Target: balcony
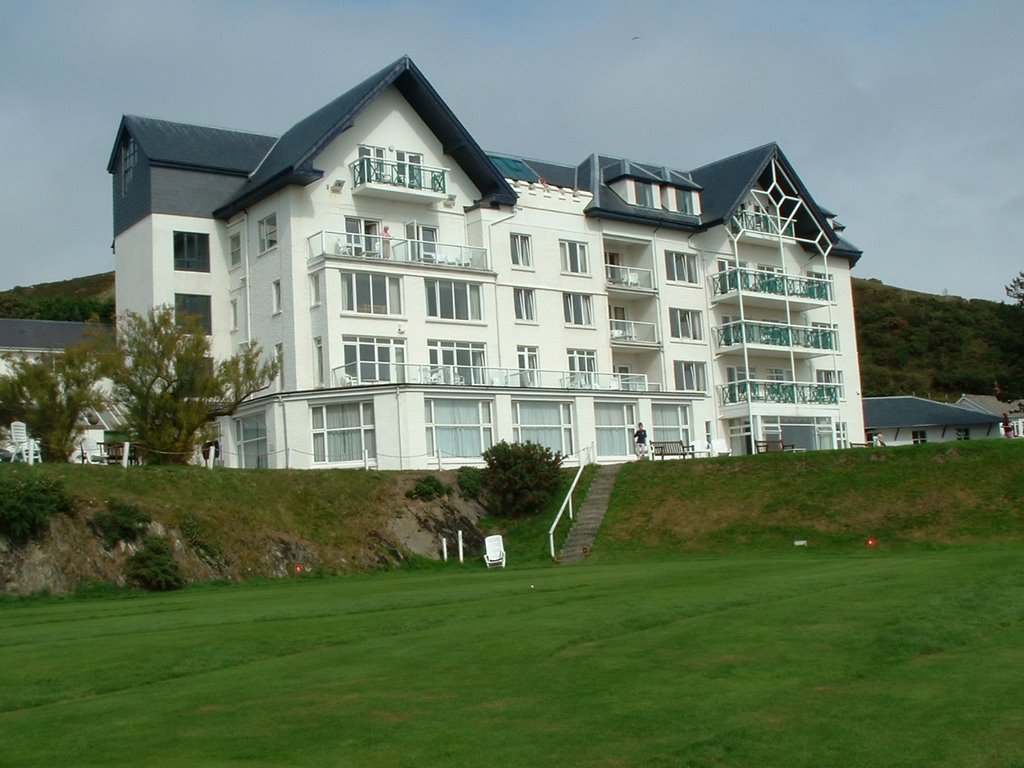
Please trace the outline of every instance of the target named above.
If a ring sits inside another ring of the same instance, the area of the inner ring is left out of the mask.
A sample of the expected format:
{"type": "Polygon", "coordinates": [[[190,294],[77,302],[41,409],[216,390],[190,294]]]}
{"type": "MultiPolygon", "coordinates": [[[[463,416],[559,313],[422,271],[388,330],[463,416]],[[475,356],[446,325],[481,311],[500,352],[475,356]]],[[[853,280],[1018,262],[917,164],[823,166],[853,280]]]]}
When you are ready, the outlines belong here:
{"type": "Polygon", "coordinates": [[[748,235],[751,239],[762,239],[795,238],[795,230],[793,221],[784,219],[773,213],[750,211],[737,211],[729,222],[729,230],[741,239],[748,235]]]}
{"type": "Polygon", "coordinates": [[[365,235],[327,231],[321,231],[308,238],[310,260],[318,257],[375,260],[385,260],[441,267],[485,270],[489,268],[488,251],[484,248],[453,244],[410,240],[372,235],[365,235]]]}
{"type": "Polygon", "coordinates": [[[727,384],[720,387],[722,406],[744,403],[762,403],[812,405],[836,405],[839,401],[840,385],[809,382],[790,382],[763,380],[744,380],[727,384]]]}
{"type": "Polygon", "coordinates": [[[610,339],[613,344],[640,344],[655,345],[659,343],[656,324],[648,322],[641,322],[611,319],[610,324],[610,339]]]}
{"type": "Polygon", "coordinates": [[[823,306],[833,300],[832,282],[824,279],[790,275],[747,268],[731,268],[714,274],[710,277],[714,302],[737,303],[741,294],[745,303],[755,306],[778,307],[786,300],[794,310],[803,311],[823,306]]]}
{"type": "Polygon", "coordinates": [[[607,287],[611,290],[644,291],[653,292],[655,287],[652,270],[606,264],[605,266],[607,287]]]}
{"type": "Polygon", "coordinates": [[[648,382],[645,374],[606,373],[581,371],[527,370],[468,365],[444,365],[364,362],[347,364],[332,369],[332,386],[340,388],[382,384],[412,384],[463,387],[508,387],[538,389],[574,389],[643,392],[657,390],[657,386],[648,382]]]}
{"type": "Polygon", "coordinates": [[[362,157],[349,164],[352,174],[354,195],[364,195],[396,200],[417,200],[433,202],[447,199],[447,169],[405,162],[390,161],[380,158],[362,157]]]}
{"type": "Polygon", "coordinates": [[[837,336],[835,330],[827,328],[789,325],[778,323],[747,321],[736,321],[713,329],[719,351],[727,351],[740,347],[745,344],[763,348],[776,354],[781,347],[798,357],[812,357],[829,353],[837,349],[837,336]]]}

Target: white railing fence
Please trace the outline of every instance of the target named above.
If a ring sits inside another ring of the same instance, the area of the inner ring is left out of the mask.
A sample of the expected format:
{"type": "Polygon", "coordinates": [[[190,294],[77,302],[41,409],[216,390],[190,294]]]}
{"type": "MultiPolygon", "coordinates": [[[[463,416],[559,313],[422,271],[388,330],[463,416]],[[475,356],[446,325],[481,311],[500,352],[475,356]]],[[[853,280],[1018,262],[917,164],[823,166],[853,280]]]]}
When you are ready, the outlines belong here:
{"type": "Polygon", "coordinates": [[[549,531],[549,543],[552,560],[556,558],[554,535],[558,525],[564,513],[568,512],[568,518],[573,520],[573,505],[572,498],[579,481],[585,468],[594,461],[594,444],[580,450],[576,455],[579,460],[579,467],[556,517],[549,531]]]}

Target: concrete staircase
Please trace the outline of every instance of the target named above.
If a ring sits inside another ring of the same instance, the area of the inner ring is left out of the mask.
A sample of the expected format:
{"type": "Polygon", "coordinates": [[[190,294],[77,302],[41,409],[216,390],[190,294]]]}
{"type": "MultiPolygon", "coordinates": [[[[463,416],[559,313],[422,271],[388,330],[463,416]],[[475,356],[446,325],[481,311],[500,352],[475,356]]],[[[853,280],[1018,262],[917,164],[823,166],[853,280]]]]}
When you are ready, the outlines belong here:
{"type": "Polygon", "coordinates": [[[622,464],[600,466],[597,475],[589,489],[587,497],[580,509],[575,511],[575,520],[559,556],[559,562],[563,564],[573,564],[582,562],[585,558],[583,550],[591,548],[601,525],[618,474],[622,464]]]}

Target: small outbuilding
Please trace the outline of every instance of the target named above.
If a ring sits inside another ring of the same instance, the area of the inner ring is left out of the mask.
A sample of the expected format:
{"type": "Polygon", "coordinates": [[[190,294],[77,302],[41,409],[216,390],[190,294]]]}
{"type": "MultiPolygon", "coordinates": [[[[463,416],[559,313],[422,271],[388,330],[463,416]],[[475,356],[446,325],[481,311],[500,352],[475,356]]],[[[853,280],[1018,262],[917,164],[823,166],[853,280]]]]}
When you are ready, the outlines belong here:
{"type": "Polygon", "coordinates": [[[974,439],[1002,438],[1001,417],[975,409],[938,402],[914,396],[892,396],[888,397],[867,397],[863,399],[866,439],[870,443],[877,435],[885,445],[904,445],[974,439]]]}

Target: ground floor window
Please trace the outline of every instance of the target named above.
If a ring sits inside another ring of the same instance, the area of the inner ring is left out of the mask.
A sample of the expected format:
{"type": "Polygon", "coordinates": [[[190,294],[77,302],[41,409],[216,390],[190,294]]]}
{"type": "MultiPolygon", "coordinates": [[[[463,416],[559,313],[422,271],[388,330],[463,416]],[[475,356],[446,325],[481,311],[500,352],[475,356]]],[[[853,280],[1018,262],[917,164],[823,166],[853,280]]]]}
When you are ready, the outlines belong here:
{"type": "Polygon", "coordinates": [[[318,463],[362,460],[365,452],[371,459],[376,457],[374,421],[374,411],[372,401],[316,406],[311,407],[311,415],[314,462],[318,463]]]}
{"type": "Polygon", "coordinates": [[[595,403],[594,410],[595,416],[597,451],[597,456],[624,456],[633,454],[633,437],[637,423],[635,403],[621,402],[619,403],[595,403]]]}
{"type": "Polygon", "coordinates": [[[652,423],[650,431],[652,441],[679,441],[687,445],[691,442],[690,411],[690,405],[660,404],[652,404],[652,423]]]}
{"type": "Polygon", "coordinates": [[[239,458],[239,467],[244,468],[267,468],[268,462],[266,418],[264,412],[241,418],[235,420],[236,434],[236,446],[239,458]]]}
{"type": "Polygon", "coordinates": [[[749,420],[743,419],[731,419],[728,423],[730,446],[731,453],[735,456],[740,455],[745,455],[753,453],[752,434],[751,424],[749,420]]]}
{"type": "Polygon", "coordinates": [[[911,435],[913,444],[922,444],[927,443],[927,430],[912,430],[911,435]]]}
{"type": "Polygon", "coordinates": [[[572,407],[571,403],[521,400],[512,402],[513,416],[513,431],[514,441],[522,443],[531,442],[541,445],[565,456],[574,454],[572,407]]]}
{"type": "Polygon", "coordinates": [[[956,440],[970,440],[970,427],[964,427],[962,428],[956,428],[956,440]]]}
{"type": "Polygon", "coordinates": [[[489,400],[427,399],[425,403],[426,438],[428,450],[431,454],[439,453],[441,457],[479,458],[483,451],[491,447],[493,440],[493,428],[492,405],[489,400]]]}
{"type": "Polygon", "coordinates": [[[344,362],[343,375],[348,379],[347,383],[386,382],[404,380],[405,347],[403,340],[384,337],[364,337],[344,336],[343,341],[343,352],[344,362]]]}
{"type": "Polygon", "coordinates": [[[761,420],[764,440],[780,440],[785,444],[799,450],[828,450],[835,447],[835,428],[830,417],[798,417],[764,416],[761,420]]]}
{"type": "Polygon", "coordinates": [[[836,433],[836,444],[837,448],[848,448],[850,447],[847,422],[837,422],[835,427],[836,433]]]}

